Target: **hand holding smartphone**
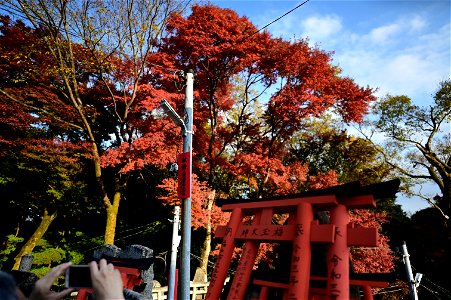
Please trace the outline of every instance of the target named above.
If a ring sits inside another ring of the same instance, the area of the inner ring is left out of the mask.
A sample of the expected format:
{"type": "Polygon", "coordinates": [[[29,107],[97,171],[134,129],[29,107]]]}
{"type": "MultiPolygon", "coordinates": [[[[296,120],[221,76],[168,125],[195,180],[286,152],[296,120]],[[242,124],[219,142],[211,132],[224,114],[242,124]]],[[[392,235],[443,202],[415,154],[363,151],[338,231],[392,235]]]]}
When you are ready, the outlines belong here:
{"type": "Polygon", "coordinates": [[[66,270],[65,279],[65,287],[68,288],[92,288],[92,285],[90,269],[88,265],[72,265],[66,270]]]}

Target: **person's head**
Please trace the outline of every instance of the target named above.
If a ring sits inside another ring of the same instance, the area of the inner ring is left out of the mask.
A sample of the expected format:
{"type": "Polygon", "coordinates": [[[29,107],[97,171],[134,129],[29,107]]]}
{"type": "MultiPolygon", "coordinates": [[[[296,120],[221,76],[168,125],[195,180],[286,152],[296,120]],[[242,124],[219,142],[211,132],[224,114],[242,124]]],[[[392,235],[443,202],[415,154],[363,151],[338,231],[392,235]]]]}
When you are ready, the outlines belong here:
{"type": "Polygon", "coordinates": [[[5,300],[18,300],[16,288],[16,284],[13,277],[10,274],[0,271],[0,299],[5,300]]]}
{"type": "Polygon", "coordinates": [[[16,270],[11,270],[13,271],[9,272],[13,277],[16,283],[17,288],[23,293],[25,297],[29,297],[37,280],[39,279],[34,273],[16,270]]]}

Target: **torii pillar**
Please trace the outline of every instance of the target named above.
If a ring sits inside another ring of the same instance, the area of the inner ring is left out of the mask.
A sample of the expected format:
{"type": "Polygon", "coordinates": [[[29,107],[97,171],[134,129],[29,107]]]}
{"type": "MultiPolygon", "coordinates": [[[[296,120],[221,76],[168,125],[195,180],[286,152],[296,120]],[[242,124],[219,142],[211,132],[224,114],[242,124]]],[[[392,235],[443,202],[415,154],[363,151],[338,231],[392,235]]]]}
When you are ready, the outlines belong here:
{"type": "Polygon", "coordinates": [[[335,242],[330,245],[328,253],[328,272],[327,291],[328,299],[346,300],[350,299],[349,288],[349,260],[348,237],[348,232],[347,228],[350,218],[346,206],[341,203],[331,210],[330,215],[330,222],[335,225],[335,242]]]}
{"type": "Polygon", "coordinates": [[[288,299],[308,299],[309,297],[310,274],[311,256],[311,238],[310,234],[311,230],[311,226],[313,219],[313,211],[311,203],[300,203],[297,207],[296,215],[295,234],[293,241],[292,261],[291,265],[289,285],[288,295],[288,299]]]}

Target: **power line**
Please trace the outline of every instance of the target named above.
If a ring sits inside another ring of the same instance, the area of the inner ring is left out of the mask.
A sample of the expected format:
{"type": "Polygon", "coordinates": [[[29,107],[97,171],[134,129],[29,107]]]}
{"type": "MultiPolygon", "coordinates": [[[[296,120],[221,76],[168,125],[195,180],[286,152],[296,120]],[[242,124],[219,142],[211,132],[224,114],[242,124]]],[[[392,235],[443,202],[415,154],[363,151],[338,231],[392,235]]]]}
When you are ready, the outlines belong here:
{"type": "MultiPolygon", "coordinates": [[[[192,253],[190,253],[191,256],[195,258],[200,262],[202,262],[202,258],[192,253]]],[[[215,265],[214,263],[209,260],[208,260],[207,264],[211,267],[214,267],[215,265]]]]}
{"type": "MultiPolygon", "coordinates": [[[[130,227],[124,230],[123,230],[116,232],[116,236],[117,236],[124,233],[140,229],[144,227],[147,227],[156,223],[157,222],[153,222],[145,224],[136,227],[130,228],[130,227]]],[[[114,239],[116,240],[120,240],[125,239],[129,237],[146,231],[150,229],[148,228],[146,229],[133,234],[118,238],[114,239]]],[[[87,253],[98,248],[100,248],[104,245],[100,245],[88,249],[83,252],[83,253],[87,253]]],[[[104,235],[99,235],[101,236],[97,236],[90,239],[92,240],[98,239],[104,237],[104,235]]]]}
{"type": "Polygon", "coordinates": [[[275,23],[281,19],[288,15],[299,8],[311,0],[306,0],[292,9],[282,15],[254,32],[237,43],[238,44],[242,43],[243,42],[264,29],[275,23]]]}
{"type": "Polygon", "coordinates": [[[437,292],[432,290],[433,289],[431,289],[427,287],[422,284],[419,285],[424,288],[424,289],[428,291],[432,294],[438,299],[439,299],[441,298],[437,295],[441,294],[437,292]]]}
{"type": "Polygon", "coordinates": [[[392,293],[404,290],[403,288],[397,288],[399,289],[384,291],[380,291],[373,294],[373,295],[384,294],[392,293]]]}
{"type": "MultiPolygon", "coordinates": [[[[439,289],[439,292],[433,290],[427,287],[423,284],[419,284],[428,291],[434,294],[445,295],[449,298],[447,299],[451,299],[451,292],[448,290],[430,280],[428,277],[423,274],[422,279],[433,285],[435,288],[439,289]]],[[[417,271],[415,267],[413,266],[412,265],[412,269],[416,271],[417,271]]]]}
{"type": "MultiPolygon", "coordinates": [[[[245,37],[233,45],[235,46],[239,45],[253,36],[277,22],[286,16],[290,14],[311,0],[306,0],[277,18],[245,37]]],[[[183,76],[183,71],[181,70],[174,70],[167,68],[164,66],[153,63],[148,63],[149,65],[163,70],[169,73],[174,75],[183,76]]],[[[20,14],[21,12],[13,7],[9,11],[6,7],[2,9],[6,11],[13,15],[16,15],[23,19],[25,18],[26,20],[26,16],[20,14]],[[15,10],[14,12],[12,11],[15,10]]],[[[70,32],[71,35],[79,38],[84,39],[81,35],[74,32],[70,32]]],[[[190,0],[188,3],[191,2],[190,0]]]]}
{"type": "MultiPolygon", "coordinates": [[[[430,283],[440,290],[441,292],[442,293],[446,295],[451,299],[451,292],[448,290],[433,282],[427,277],[423,275],[423,279],[424,279],[429,283],[430,283]]],[[[423,285],[422,285],[423,287],[425,286],[423,285]]]]}
{"type": "MultiPolygon", "coordinates": [[[[250,38],[268,27],[277,22],[286,16],[290,14],[310,1],[311,0],[305,0],[305,1],[301,3],[298,5],[272,21],[268,23],[259,29],[250,34],[237,42],[231,45],[236,46],[240,45],[242,43],[250,38]]],[[[152,66],[163,70],[175,75],[183,76],[183,71],[179,70],[172,70],[160,65],[152,63],[148,64],[152,66]]]]}
{"type": "Polygon", "coordinates": [[[135,236],[139,234],[145,233],[149,231],[152,228],[146,228],[146,229],[139,231],[135,233],[130,234],[126,236],[120,238],[116,238],[115,241],[124,240],[130,237],[135,236]]]}
{"type": "MultiPolygon", "coordinates": [[[[135,227],[131,228],[129,227],[123,230],[119,231],[115,233],[116,236],[123,233],[135,230],[148,226],[152,225],[156,222],[153,222],[145,224],[135,227]]],[[[104,235],[100,235],[100,236],[94,237],[91,239],[96,239],[104,237],[104,235]]]]}

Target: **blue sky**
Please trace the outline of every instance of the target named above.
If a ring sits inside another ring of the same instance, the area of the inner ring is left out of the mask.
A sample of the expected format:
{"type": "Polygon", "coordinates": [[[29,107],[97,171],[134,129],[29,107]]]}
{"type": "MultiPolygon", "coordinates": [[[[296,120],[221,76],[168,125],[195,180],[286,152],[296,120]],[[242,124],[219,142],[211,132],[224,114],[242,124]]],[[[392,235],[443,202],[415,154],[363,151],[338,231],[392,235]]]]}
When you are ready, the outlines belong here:
{"type": "MultiPolygon", "coordinates": [[[[451,9],[449,0],[430,0],[426,1],[408,0],[394,1],[386,0],[333,1],[311,0],[266,29],[275,37],[282,37],[286,40],[304,38],[308,38],[310,43],[325,51],[334,51],[332,63],[341,66],[344,75],[351,77],[360,85],[377,88],[376,96],[383,96],[388,93],[394,95],[408,95],[417,105],[426,105],[432,101],[431,95],[436,91],[439,82],[450,78],[451,70],[450,56],[451,40],[450,27],[451,9]]],[[[303,1],[216,0],[211,2],[215,5],[235,10],[240,16],[247,16],[257,28],[261,28],[303,2],[303,1]]],[[[399,197],[399,202],[407,212],[413,212],[421,208],[427,207],[427,203],[420,199],[399,197]]]]}

